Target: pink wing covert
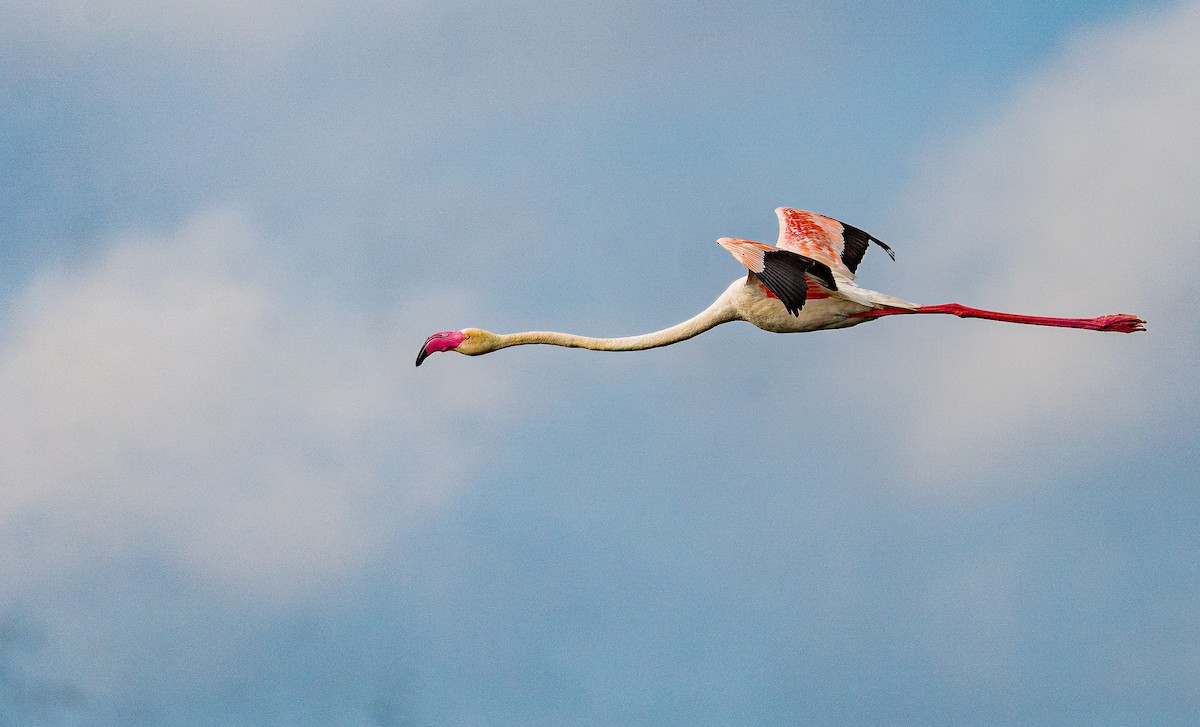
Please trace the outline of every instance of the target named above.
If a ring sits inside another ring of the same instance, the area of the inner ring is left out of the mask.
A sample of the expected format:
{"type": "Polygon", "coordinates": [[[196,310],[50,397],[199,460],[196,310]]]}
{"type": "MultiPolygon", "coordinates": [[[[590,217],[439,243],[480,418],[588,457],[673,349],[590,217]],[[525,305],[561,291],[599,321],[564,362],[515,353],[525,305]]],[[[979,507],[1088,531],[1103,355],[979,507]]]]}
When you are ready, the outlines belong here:
{"type": "Polygon", "coordinates": [[[853,278],[855,274],[843,264],[842,259],[845,245],[843,235],[843,224],[837,220],[815,213],[787,207],[780,207],[775,210],[779,220],[780,232],[777,247],[801,254],[824,263],[834,270],[849,278],[853,278]]]}
{"type": "Polygon", "coordinates": [[[858,266],[872,241],[895,259],[894,253],[886,244],[862,230],[829,217],[811,212],[781,206],[775,210],[780,223],[780,234],[777,247],[789,250],[824,263],[837,273],[849,279],[853,279],[858,266]]]}

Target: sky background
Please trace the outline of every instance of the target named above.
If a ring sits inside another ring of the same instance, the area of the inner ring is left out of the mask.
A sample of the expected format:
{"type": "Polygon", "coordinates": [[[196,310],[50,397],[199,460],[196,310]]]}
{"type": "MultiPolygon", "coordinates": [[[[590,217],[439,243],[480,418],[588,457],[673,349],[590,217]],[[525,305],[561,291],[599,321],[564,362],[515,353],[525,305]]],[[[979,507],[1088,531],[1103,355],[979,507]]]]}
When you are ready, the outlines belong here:
{"type": "Polygon", "coordinates": [[[1195,724],[1200,718],[1200,332],[1193,313],[1200,248],[1200,2],[658,3],[0,0],[0,725],[376,725],[1195,724]],[[840,332],[784,337],[734,323],[670,348],[620,356],[538,346],[412,364],[428,333],[463,326],[622,335],[660,329],[704,309],[743,269],[713,241],[724,235],[774,242],[777,205],[819,210],[871,231],[898,251],[895,263],[873,250],[858,272],[861,284],[908,299],[1068,317],[1133,312],[1149,320],[1148,334],[1120,336],[933,317],[891,319],[840,332]]]}

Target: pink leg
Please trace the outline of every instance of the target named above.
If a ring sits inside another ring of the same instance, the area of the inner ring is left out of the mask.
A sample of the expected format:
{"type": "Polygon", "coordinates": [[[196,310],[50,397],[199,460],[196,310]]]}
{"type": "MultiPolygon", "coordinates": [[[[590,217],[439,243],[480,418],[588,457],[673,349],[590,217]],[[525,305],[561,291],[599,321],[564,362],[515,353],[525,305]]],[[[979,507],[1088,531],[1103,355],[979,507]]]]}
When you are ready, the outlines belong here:
{"type": "Polygon", "coordinates": [[[1022,315],[970,308],[956,303],[938,305],[924,306],[914,309],[892,308],[879,309],[858,314],[853,317],[873,318],[892,315],[913,314],[949,314],[964,318],[977,318],[1015,323],[1128,333],[1145,330],[1143,320],[1135,316],[1127,314],[1110,315],[1084,319],[1047,317],[1022,315]]]}

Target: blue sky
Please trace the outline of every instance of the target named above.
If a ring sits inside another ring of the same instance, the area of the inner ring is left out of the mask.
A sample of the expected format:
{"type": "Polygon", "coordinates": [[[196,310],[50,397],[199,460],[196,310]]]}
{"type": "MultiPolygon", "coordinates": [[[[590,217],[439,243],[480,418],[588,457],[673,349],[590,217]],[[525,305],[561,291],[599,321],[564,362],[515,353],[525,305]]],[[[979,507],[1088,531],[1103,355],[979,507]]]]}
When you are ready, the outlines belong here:
{"type": "Polygon", "coordinates": [[[1111,2],[904,5],[808,3],[356,3],[207,0],[189,3],[8,1],[0,4],[0,412],[0,723],[41,725],[1084,724],[1193,724],[1200,716],[1200,638],[1197,329],[1190,313],[1200,239],[1200,3],[1111,2]],[[475,359],[446,354],[411,366],[426,334],[459,326],[619,335],[655,330],[699,312],[739,273],[717,236],[774,241],[776,205],[817,209],[872,231],[897,250],[897,262],[869,254],[859,282],[902,298],[1071,317],[1130,311],[1149,320],[1149,334],[1122,337],[924,316],[805,336],[780,336],[733,324],[667,349],[620,356],[529,346],[475,359]]]}

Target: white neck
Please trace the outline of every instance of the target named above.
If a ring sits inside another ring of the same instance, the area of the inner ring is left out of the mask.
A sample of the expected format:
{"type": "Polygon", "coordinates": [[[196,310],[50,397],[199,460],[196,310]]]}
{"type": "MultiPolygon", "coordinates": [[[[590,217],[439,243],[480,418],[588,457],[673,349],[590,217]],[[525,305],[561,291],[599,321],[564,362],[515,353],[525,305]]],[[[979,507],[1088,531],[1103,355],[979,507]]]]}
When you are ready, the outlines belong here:
{"type": "Polygon", "coordinates": [[[531,344],[543,344],[603,351],[635,351],[664,346],[689,339],[718,325],[740,319],[732,303],[732,287],[705,310],[692,318],[673,326],[656,332],[633,336],[610,338],[597,338],[550,331],[536,331],[507,334],[497,334],[499,341],[497,348],[531,344]]]}

